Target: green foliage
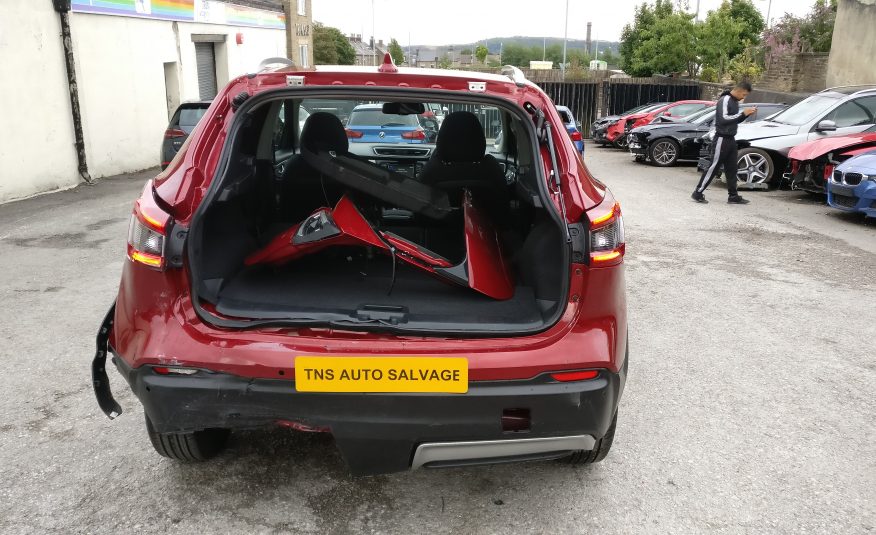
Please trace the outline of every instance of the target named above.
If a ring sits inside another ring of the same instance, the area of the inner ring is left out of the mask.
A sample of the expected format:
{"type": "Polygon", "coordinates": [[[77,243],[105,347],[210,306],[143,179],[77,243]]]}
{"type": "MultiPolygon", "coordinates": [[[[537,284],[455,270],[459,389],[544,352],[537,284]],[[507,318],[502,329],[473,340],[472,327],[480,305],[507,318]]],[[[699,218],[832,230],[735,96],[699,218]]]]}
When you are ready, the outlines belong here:
{"type": "Polygon", "coordinates": [[[314,63],[320,65],[352,65],[355,61],[355,51],[344,34],[336,28],[314,23],[313,31],[314,63]]]}
{"type": "Polygon", "coordinates": [[[475,55],[480,63],[484,63],[486,59],[489,54],[489,51],[487,47],[483,45],[478,45],[475,50],[475,55]]]}
{"type": "Polygon", "coordinates": [[[404,61],[405,57],[403,49],[395,38],[392,38],[389,43],[388,47],[388,51],[396,65],[401,65],[404,61]]]}
{"type": "Polygon", "coordinates": [[[790,53],[807,52],[817,52],[824,53],[830,51],[837,8],[837,0],[816,0],[809,14],[804,17],[797,17],[786,13],[778,22],[764,32],[762,53],[768,66],[775,57],[790,53]]]}
{"type": "Polygon", "coordinates": [[[464,49],[460,50],[460,55],[465,56],[471,56],[472,54],[472,50],[469,48],[462,48],[464,49]]]}
{"type": "Polygon", "coordinates": [[[754,47],[747,47],[743,52],[734,57],[729,63],[727,71],[734,81],[744,81],[754,82],[759,78],[763,71],[763,69],[755,58],[755,54],[754,47]]]}
{"type": "Polygon", "coordinates": [[[726,0],[718,10],[709,12],[705,20],[697,29],[697,50],[703,64],[716,70],[716,79],[720,80],[723,76],[731,59],[744,50],[746,44],[743,40],[743,35],[747,33],[745,22],[734,18],[730,9],[730,2],[726,0]]]}
{"type": "Polygon", "coordinates": [[[648,76],[658,73],[688,72],[694,74],[698,71],[696,27],[694,23],[694,16],[680,10],[676,11],[667,2],[668,10],[660,4],[660,11],[655,11],[655,18],[652,24],[640,30],[640,43],[633,52],[630,66],[633,74],[637,76],[648,76]]]}
{"type": "Polygon", "coordinates": [[[705,82],[710,82],[714,83],[719,81],[717,69],[711,66],[704,66],[701,70],[700,75],[700,79],[705,82]]]}
{"type": "MultiPolygon", "coordinates": [[[[548,45],[545,49],[541,46],[535,46],[529,47],[511,43],[504,46],[502,52],[502,63],[516,66],[528,69],[530,61],[540,61],[543,59],[547,61],[551,61],[557,65],[562,64],[563,54],[561,44],[554,44],[548,45]]],[[[573,61],[577,61],[579,65],[584,66],[589,65],[590,57],[583,49],[567,49],[567,54],[566,61],[571,65],[573,61]]]]}
{"type": "Polygon", "coordinates": [[[438,59],[436,67],[440,69],[448,69],[452,66],[452,61],[448,54],[445,54],[438,59]]]}
{"type": "Polygon", "coordinates": [[[610,66],[620,66],[622,62],[622,57],[619,55],[614,53],[610,50],[605,50],[603,51],[599,51],[599,56],[593,59],[599,59],[604,61],[610,66]]]}

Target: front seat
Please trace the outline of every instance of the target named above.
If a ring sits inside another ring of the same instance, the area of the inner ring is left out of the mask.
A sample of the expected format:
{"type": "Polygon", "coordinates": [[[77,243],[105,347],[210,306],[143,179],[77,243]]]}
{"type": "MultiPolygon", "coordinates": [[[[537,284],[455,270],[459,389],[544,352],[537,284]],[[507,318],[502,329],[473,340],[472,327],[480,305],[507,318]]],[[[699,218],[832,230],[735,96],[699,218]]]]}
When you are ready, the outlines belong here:
{"type": "Polygon", "coordinates": [[[420,182],[447,191],[452,203],[457,206],[461,203],[463,189],[471,191],[473,196],[497,225],[505,226],[510,216],[510,196],[503,171],[496,159],[486,153],[486,141],[481,123],[472,112],[458,111],[446,116],[438,133],[435,151],[419,176],[420,182]]]}
{"type": "MultiPolygon", "coordinates": [[[[281,204],[284,217],[295,222],[306,217],[319,207],[333,207],[343,194],[343,188],[329,176],[322,173],[307,162],[303,155],[299,154],[288,165],[282,177],[280,186],[281,204]]],[[[318,112],[310,115],[303,126],[300,137],[300,148],[314,153],[325,151],[331,151],[338,154],[348,154],[349,146],[345,130],[341,122],[335,115],[325,112],[318,112]]]]}

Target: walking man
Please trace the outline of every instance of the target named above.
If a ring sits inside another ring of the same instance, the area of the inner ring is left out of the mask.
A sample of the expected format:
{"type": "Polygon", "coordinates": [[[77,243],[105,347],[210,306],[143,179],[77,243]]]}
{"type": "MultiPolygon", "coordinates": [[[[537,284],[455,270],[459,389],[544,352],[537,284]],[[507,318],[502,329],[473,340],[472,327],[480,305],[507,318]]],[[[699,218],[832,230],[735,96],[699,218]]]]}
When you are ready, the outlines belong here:
{"type": "Polygon", "coordinates": [[[756,108],[747,108],[742,111],[739,110],[739,104],[752,90],[750,83],[742,81],[736,84],[732,91],[724,91],[717,101],[715,125],[715,135],[712,145],[712,163],[705,171],[691,197],[694,201],[701,203],[708,203],[704,194],[722,164],[727,184],[728,196],[728,204],[746,204],[750,202],[739,195],[737,188],[737,147],[735,138],[738,124],[743,122],[747,117],[756,112],[756,108]]]}

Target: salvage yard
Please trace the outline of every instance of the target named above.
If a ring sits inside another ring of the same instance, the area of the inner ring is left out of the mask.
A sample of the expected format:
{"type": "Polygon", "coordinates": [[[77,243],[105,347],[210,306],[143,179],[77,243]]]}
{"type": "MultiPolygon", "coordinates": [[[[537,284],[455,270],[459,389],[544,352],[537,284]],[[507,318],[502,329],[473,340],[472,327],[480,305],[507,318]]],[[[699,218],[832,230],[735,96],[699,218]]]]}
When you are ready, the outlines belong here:
{"type": "Polygon", "coordinates": [[[89,379],[95,332],[117,292],[132,201],[152,171],[0,206],[0,341],[6,380],[0,406],[0,533],[58,532],[277,533],[455,533],[804,532],[861,533],[876,530],[876,358],[873,351],[876,256],[876,221],[832,210],[809,193],[782,191],[742,193],[752,201],[748,206],[728,206],[718,183],[705,193],[712,204],[696,205],[689,197],[698,177],[694,167],[659,168],[633,163],[627,153],[587,144],[585,160],[596,176],[607,183],[622,204],[628,242],[626,255],[631,363],[612,452],[601,464],[575,468],[552,462],[414,472],[352,479],[328,437],[282,429],[234,434],[227,452],[205,465],[180,465],[157,455],[147,441],[141,406],[114,369],[109,371],[114,392],[126,413],[110,422],[97,407],[89,379]]]}

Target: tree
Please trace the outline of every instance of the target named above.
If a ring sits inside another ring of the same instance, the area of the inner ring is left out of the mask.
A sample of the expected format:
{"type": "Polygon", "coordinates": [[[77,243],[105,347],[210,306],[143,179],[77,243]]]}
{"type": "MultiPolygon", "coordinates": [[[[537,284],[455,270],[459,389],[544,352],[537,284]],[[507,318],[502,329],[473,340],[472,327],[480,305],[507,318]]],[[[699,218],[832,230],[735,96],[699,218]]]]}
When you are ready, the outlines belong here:
{"type": "Polygon", "coordinates": [[[672,3],[668,0],[656,0],[654,6],[644,3],[636,7],[633,25],[626,24],[622,32],[619,52],[622,59],[622,67],[630,74],[634,76],[650,76],[655,72],[647,62],[637,61],[635,57],[642,44],[648,32],[652,31],[655,24],[659,18],[664,17],[673,12],[672,3]]]}
{"type": "Polygon", "coordinates": [[[811,52],[830,52],[837,5],[836,0],[816,0],[809,14],[804,17],[798,17],[786,13],[778,22],[764,32],[762,53],[767,68],[774,58],[788,53],[811,52]]]}
{"type": "Polygon", "coordinates": [[[475,55],[480,63],[484,63],[486,59],[489,54],[489,51],[487,47],[483,45],[478,45],[475,50],[475,55]]]}
{"type": "Polygon", "coordinates": [[[392,38],[389,43],[388,47],[388,51],[396,65],[401,65],[404,61],[405,57],[403,49],[395,38],[392,38]]]}
{"type": "Polygon", "coordinates": [[[729,63],[728,68],[729,75],[736,81],[746,81],[753,82],[757,80],[761,74],[763,70],[756,60],[753,47],[747,47],[743,52],[734,57],[729,63]]]}
{"type": "Polygon", "coordinates": [[[355,61],[355,51],[346,36],[336,28],[314,23],[313,30],[314,62],[320,65],[352,65],[355,61]]]}
{"type": "Polygon", "coordinates": [[[722,79],[731,59],[744,50],[748,42],[743,40],[743,35],[747,32],[742,21],[734,19],[730,11],[730,3],[726,0],[718,10],[709,12],[705,20],[697,29],[697,51],[703,64],[710,68],[709,73],[713,72],[717,81],[722,79]]]}
{"type": "Polygon", "coordinates": [[[448,54],[446,53],[438,59],[437,64],[437,68],[442,69],[448,69],[452,66],[452,61],[448,54]]]}
{"type": "Polygon", "coordinates": [[[464,49],[460,50],[460,55],[463,56],[471,56],[472,54],[472,50],[469,48],[462,48],[464,49]]]}
{"type": "Polygon", "coordinates": [[[627,51],[632,54],[625,67],[629,73],[635,76],[650,76],[656,73],[669,73],[686,71],[691,75],[696,75],[699,68],[699,61],[697,51],[696,27],[693,20],[694,16],[681,10],[675,11],[671,3],[658,1],[653,12],[654,18],[650,24],[637,30],[638,43],[635,49],[627,51]]]}

